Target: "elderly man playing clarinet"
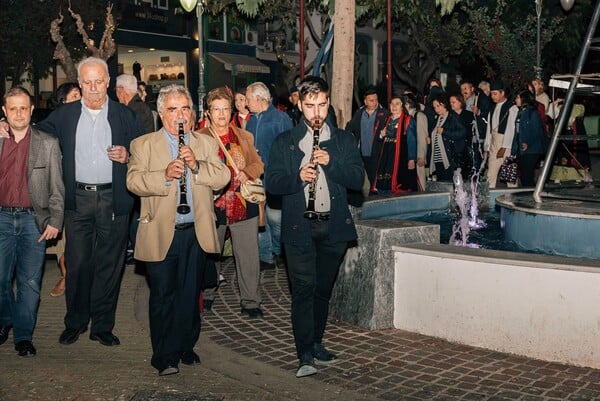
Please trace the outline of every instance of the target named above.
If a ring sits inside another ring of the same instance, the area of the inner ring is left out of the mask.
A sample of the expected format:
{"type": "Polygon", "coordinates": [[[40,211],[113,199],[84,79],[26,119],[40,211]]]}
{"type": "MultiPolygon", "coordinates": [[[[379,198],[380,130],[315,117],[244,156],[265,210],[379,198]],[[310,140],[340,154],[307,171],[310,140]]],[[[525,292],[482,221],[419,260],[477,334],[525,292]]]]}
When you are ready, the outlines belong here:
{"type": "Polygon", "coordinates": [[[199,337],[201,325],[198,301],[201,283],[207,261],[207,253],[219,253],[221,248],[218,242],[213,205],[213,192],[222,189],[230,180],[230,171],[219,157],[217,144],[213,138],[191,131],[194,124],[191,96],[185,87],[178,85],[170,85],[161,89],[156,103],[163,125],[162,130],[144,135],[131,143],[131,156],[127,178],[127,187],[141,198],[141,210],[134,256],[138,260],[146,262],[150,286],[150,330],[153,353],[151,363],[161,376],[179,373],[178,362],[189,365],[199,364],[200,359],[193,349],[199,337]]]}

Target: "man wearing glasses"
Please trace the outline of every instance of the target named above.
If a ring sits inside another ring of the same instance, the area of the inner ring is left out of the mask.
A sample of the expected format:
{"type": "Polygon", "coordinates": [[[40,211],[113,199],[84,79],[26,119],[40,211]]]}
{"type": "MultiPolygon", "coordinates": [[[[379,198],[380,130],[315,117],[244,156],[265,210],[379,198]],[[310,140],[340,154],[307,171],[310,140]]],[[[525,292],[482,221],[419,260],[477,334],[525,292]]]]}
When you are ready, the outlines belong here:
{"type": "Polygon", "coordinates": [[[192,131],[194,120],[191,95],[185,87],[178,85],[170,85],[161,89],[156,103],[164,129],[141,136],[132,142],[127,183],[128,188],[141,198],[141,209],[134,258],[145,262],[150,283],[149,311],[151,339],[153,351],[151,362],[161,376],[177,374],[179,362],[189,365],[200,363],[200,359],[193,349],[199,337],[201,326],[198,298],[207,262],[207,253],[219,253],[221,249],[217,236],[213,203],[213,192],[222,189],[230,180],[230,172],[218,155],[219,146],[213,138],[192,131]],[[183,192],[188,209],[180,208],[183,192]]]}
{"type": "Polygon", "coordinates": [[[66,104],[57,109],[46,119],[37,125],[38,129],[52,134],[58,137],[63,153],[63,177],[65,185],[65,228],[69,235],[65,251],[67,269],[66,282],[66,295],[67,311],[64,320],[65,328],[58,341],[64,345],[72,344],[86,331],[91,320],[90,339],[106,346],[120,345],[120,339],[113,334],[116,309],[127,244],[129,217],[133,204],[133,199],[126,187],[127,162],[129,157],[128,148],[131,140],[143,132],[132,110],[108,97],[107,92],[110,78],[106,62],[101,58],[89,57],[78,64],[78,78],[82,93],[82,100],[66,104]]]}

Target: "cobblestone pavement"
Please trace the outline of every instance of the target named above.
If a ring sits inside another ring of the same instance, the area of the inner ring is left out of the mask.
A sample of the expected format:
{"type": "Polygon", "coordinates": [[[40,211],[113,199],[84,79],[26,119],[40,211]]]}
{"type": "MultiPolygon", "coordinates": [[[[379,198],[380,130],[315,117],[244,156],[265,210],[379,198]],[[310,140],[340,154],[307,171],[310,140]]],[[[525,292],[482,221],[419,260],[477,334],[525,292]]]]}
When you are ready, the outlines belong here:
{"type": "Polygon", "coordinates": [[[340,356],[340,363],[329,367],[320,367],[317,375],[302,379],[295,379],[296,361],[291,333],[288,283],[285,271],[278,269],[262,273],[264,320],[255,320],[241,316],[233,262],[230,258],[225,264],[228,283],[220,288],[212,312],[205,315],[201,339],[196,349],[203,363],[194,367],[180,366],[181,374],[160,378],[149,364],[151,350],[147,326],[147,288],[144,278],[130,266],[125,270],[117,314],[115,333],[121,340],[121,347],[105,347],[88,339],[87,332],[74,344],[62,347],[57,340],[63,328],[64,298],[53,298],[47,295],[59,276],[55,261],[48,261],[42,289],[42,300],[34,341],[39,353],[35,358],[19,358],[13,348],[12,337],[0,348],[0,401],[55,401],[66,400],[99,401],[109,400],[124,401],[269,401],[300,400],[304,401],[445,400],[600,400],[600,371],[534,360],[446,342],[438,339],[398,330],[367,331],[341,322],[330,322],[325,338],[325,345],[340,356]]]}
{"type": "Polygon", "coordinates": [[[125,269],[120,295],[114,332],[121,340],[121,346],[106,347],[88,339],[89,331],[81,335],[76,343],[66,346],[57,343],[64,326],[65,302],[64,297],[53,298],[48,295],[60,275],[55,261],[48,259],[43,280],[41,302],[33,343],[37,349],[37,356],[30,358],[18,357],[14,349],[12,332],[7,342],[0,346],[0,401],[224,401],[347,400],[362,400],[361,396],[332,385],[317,388],[306,383],[319,383],[311,379],[302,383],[280,369],[240,355],[213,343],[204,332],[196,348],[202,359],[202,363],[193,367],[180,365],[180,374],[160,378],[150,364],[151,347],[147,325],[147,287],[144,277],[135,273],[132,265],[125,269]]]}
{"type": "MultiPolygon", "coordinates": [[[[600,400],[600,370],[577,367],[537,360],[451,343],[435,338],[398,330],[367,331],[339,321],[330,321],[324,339],[325,346],[338,355],[341,361],[331,367],[320,367],[316,380],[382,400],[525,400],[529,401],[554,400],[600,400]]],[[[211,313],[205,317],[205,333],[213,341],[243,355],[283,369],[292,378],[297,366],[290,323],[290,299],[286,272],[280,269],[262,272],[262,285],[264,320],[251,320],[239,317],[239,296],[235,288],[235,266],[231,261],[226,264],[228,284],[221,287],[211,313]]]]}

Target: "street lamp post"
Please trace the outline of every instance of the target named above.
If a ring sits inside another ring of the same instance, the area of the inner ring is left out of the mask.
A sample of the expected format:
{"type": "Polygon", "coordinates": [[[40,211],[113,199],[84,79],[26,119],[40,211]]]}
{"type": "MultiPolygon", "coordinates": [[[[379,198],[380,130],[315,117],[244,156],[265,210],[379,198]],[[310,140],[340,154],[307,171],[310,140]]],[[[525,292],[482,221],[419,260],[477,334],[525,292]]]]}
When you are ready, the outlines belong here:
{"type": "Polygon", "coordinates": [[[198,27],[198,55],[199,59],[198,62],[199,66],[198,71],[199,75],[198,94],[198,119],[203,119],[203,103],[206,92],[204,84],[204,63],[203,40],[203,22],[204,2],[207,0],[180,0],[180,3],[183,9],[190,13],[195,7],[196,9],[198,27]]]}
{"type": "Polygon", "coordinates": [[[542,8],[542,0],[535,0],[536,11],[537,19],[537,31],[536,54],[536,58],[535,77],[542,80],[541,56],[540,42],[541,30],[541,23],[540,23],[542,8]]]}

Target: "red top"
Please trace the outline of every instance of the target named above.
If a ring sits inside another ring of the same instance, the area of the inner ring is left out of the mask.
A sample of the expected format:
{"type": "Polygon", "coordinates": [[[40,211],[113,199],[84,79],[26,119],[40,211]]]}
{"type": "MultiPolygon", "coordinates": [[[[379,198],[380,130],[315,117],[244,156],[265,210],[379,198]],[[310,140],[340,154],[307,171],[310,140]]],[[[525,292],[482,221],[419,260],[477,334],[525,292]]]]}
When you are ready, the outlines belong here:
{"type": "MultiPolygon", "coordinates": [[[[246,202],[240,193],[240,182],[232,167],[229,163],[221,149],[219,147],[219,154],[221,159],[225,161],[229,168],[231,173],[231,179],[229,184],[221,195],[215,202],[215,207],[225,213],[228,224],[232,224],[247,218],[246,202]]],[[[244,166],[245,163],[243,151],[235,134],[231,128],[229,128],[229,133],[219,138],[232,157],[236,164],[244,166]]]]}
{"type": "Polygon", "coordinates": [[[242,117],[240,113],[236,112],[233,117],[232,121],[234,125],[245,130],[246,124],[252,115],[248,112],[245,117],[242,117]]]}
{"type": "Polygon", "coordinates": [[[20,142],[16,142],[12,131],[9,131],[9,138],[5,138],[3,142],[2,151],[0,155],[0,206],[9,207],[15,207],[32,208],[32,203],[29,194],[27,173],[31,134],[31,129],[29,128],[25,136],[20,142]]]}

